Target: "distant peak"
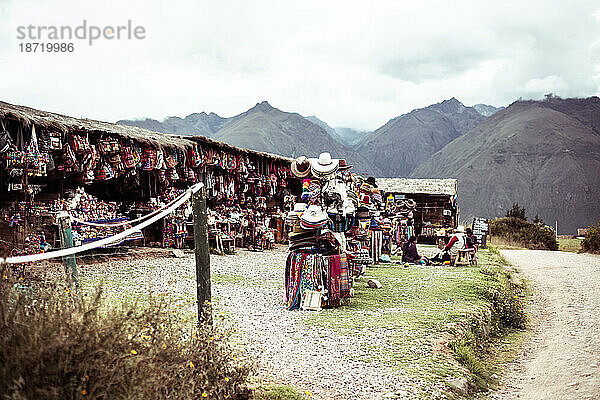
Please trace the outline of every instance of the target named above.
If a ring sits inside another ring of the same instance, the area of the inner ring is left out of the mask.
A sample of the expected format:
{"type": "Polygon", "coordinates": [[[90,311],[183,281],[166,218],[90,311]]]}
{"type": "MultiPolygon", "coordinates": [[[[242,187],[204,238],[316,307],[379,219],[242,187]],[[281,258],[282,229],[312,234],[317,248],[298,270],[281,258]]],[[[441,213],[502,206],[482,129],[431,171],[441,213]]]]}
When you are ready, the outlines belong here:
{"type": "Polygon", "coordinates": [[[451,98],[446,100],[445,100],[440,104],[444,104],[461,105],[461,106],[464,104],[454,97],[451,98]]]}
{"type": "Polygon", "coordinates": [[[425,108],[428,108],[439,111],[445,113],[462,113],[466,107],[459,100],[454,97],[443,101],[439,103],[434,104],[425,108]]]}
{"type": "Polygon", "coordinates": [[[261,102],[256,104],[252,109],[252,110],[263,111],[268,111],[274,109],[268,102],[269,101],[263,101],[261,102]]]}

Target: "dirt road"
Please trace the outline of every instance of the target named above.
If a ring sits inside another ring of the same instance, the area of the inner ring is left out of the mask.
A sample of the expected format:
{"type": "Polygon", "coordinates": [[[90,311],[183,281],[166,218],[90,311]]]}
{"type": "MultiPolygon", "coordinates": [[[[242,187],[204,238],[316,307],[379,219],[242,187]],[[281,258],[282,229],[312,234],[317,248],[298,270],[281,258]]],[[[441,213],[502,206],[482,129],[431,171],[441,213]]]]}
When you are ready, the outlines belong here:
{"type": "Polygon", "coordinates": [[[523,355],[508,367],[500,392],[489,397],[495,399],[600,399],[600,257],[596,256],[559,252],[524,250],[506,250],[501,253],[514,265],[518,267],[533,286],[533,302],[530,310],[535,331],[532,337],[525,346],[523,355]]]}

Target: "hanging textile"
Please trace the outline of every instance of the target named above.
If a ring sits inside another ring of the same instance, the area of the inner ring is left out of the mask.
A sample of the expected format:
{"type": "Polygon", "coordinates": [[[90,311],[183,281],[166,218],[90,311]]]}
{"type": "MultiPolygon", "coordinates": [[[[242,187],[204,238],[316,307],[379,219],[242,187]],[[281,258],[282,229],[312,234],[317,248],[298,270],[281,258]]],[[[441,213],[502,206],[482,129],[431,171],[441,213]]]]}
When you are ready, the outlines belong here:
{"type": "Polygon", "coordinates": [[[332,307],[337,307],[340,305],[341,293],[341,270],[340,255],[329,256],[329,268],[330,272],[329,277],[329,300],[328,305],[332,307]]]}
{"type": "Polygon", "coordinates": [[[340,294],[341,298],[345,298],[350,297],[350,288],[348,263],[347,254],[343,254],[339,256],[340,262],[340,294]]]}
{"type": "Polygon", "coordinates": [[[383,232],[380,230],[371,230],[371,246],[370,253],[374,263],[378,263],[380,259],[382,248],[382,242],[383,232]]]}

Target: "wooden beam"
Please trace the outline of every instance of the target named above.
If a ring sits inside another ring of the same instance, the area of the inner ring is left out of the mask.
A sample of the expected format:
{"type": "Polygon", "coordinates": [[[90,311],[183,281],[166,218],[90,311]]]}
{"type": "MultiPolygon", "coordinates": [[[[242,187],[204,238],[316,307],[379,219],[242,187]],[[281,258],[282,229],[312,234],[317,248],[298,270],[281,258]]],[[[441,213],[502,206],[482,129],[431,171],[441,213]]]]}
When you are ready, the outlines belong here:
{"type": "Polygon", "coordinates": [[[199,324],[212,324],[211,297],[210,266],[210,257],[208,239],[208,227],[206,205],[206,190],[203,188],[193,195],[192,199],[194,223],[194,237],[195,249],[196,271],[197,293],[198,315],[198,320],[199,324]]]}
{"type": "MultiPolygon", "coordinates": [[[[59,215],[57,219],[59,231],[60,240],[63,248],[70,248],[74,246],[71,225],[71,219],[69,215],[65,213],[66,214],[59,215]]],[[[72,288],[73,285],[76,293],[79,291],[79,284],[78,273],[75,255],[64,256],[63,259],[65,267],[65,272],[67,277],[67,281],[72,288]]]]}

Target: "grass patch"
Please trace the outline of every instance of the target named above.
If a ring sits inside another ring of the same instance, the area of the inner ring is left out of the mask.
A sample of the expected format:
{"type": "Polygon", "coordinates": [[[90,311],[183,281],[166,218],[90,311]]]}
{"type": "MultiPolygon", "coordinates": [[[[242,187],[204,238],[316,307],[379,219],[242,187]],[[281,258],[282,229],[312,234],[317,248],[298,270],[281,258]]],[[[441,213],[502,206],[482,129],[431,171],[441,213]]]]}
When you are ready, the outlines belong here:
{"type": "Polygon", "coordinates": [[[263,385],[255,390],[251,398],[253,400],[302,400],[306,398],[292,387],[284,385],[263,385]]]}
{"type": "Polygon", "coordinates": [[[574,239],[558,239],[559,251],[578,253],[582,252],[582,248],[581,243],[582,243],[582,239],[578,239],[572,238],[574,239]]]}
{"type": "Polygon", "coordinates": [[[497,248],[479,250],[479,267],[469,266],[454,267],[444,266],[411,266],[407,268],[392,265],[368,269],[365,277],[354,283],[355,295],[347,306],[315,313],[301,313],[305,324],[336,331],[344,335],[365,338],[363,345],[364,351],[355,357],[361,361],[382,363],[416,378],[423,378],[432,383],[437,382],[451,376],[461,376],[465,373],[449,357],[434,349],[434,343],[447,332],[455,335],[456,339],[451,345],[457,360],[469,370],[469,380],[479,389],[485,389],[491,381],[492,362],[480,352],[487,341],[502,337],[506,322],[521,316],[522,309],[513,306],[512,292],[506,290],[513,273],[504,267],[509,263],[499,255],[497,248]],[[365,282],[370,278],[378,279],[384,286],[378,290],[368,288],[365,282]],[[369,337],[377,337],[377,345],[371,344],[369,337]]]}

